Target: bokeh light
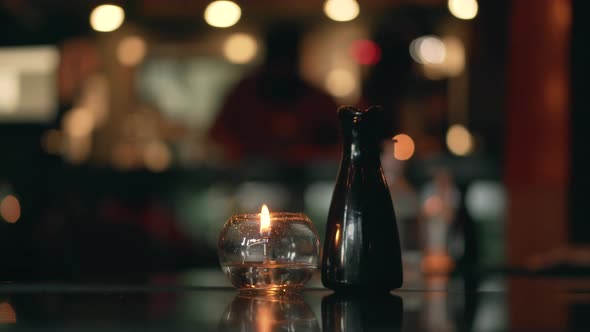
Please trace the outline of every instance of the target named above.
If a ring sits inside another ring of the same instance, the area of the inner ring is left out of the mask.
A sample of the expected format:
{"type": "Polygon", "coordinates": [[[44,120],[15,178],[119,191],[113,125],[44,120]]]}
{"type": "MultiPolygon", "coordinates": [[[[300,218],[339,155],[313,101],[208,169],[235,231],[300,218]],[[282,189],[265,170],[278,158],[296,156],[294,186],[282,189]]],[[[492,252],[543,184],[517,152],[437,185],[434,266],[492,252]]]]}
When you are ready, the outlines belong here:
{"type": "Polygon", "coordinates": [[[123,24],[125,17],[124,11],[121,7],[114,5],[100,5],[94,9],[91,13],[90,18],[90,24],[93,29],[100,32],[109,32],[113,31],[117,29],[123,24]]]}
{"type": "Polygon", "coordinates": [[[15,311],[11,304],[7,302],[3,302],[1,303],[0,304],[0,324],[15,324],[17,321],[17,319],[15,311]]]}
{"type": "Polygon", "coordinates": [[[340,68],[331,70],[326,77],[325,82],[325,87],[328,92],[334,96],[342,98],[347,97],[353,94],[357,87],[357,81],[353,73],[348,70],[340,68]]]}
{"type": "Polygon", "coordinates": [[[415,150],[415,146],[414,142],[411,137],[405,134],[399,134],[392,137],[395,142],[394,149],[394,158],[402,161],[411,158],[415,150]]]}
{"type": "Polygon", "coordinates": [[[74,164],[80,164],[88,160],[91,154],[92,150],[92,138],[89,136],[84,136],[80,137],[72,137],[68,139],[65,145],[65,159],[74,164]]]}
{"type": "Polygon", "coordinates": [[[13,195],[9,195],[5,197],[0,202],[0,217],[5,221],[9,223],[16,223],[20,219],[21,213],[21,209],[19,200],[13,195]]]}
{"type": "MultiPolygon", "coordinates": [[[[454,36],[447,36],[441,39],[443,41],[445,54],[443,62],[439,63],[425,62],[419,50],[411,51],[412,56],[416,56],[419,62],[423,63],[423,68],[424,74],[427,78],[435,80],[444,78],[445,77],[452,77],[459,76],[464,71],[465,65],[465,50],[462,40],[454,36]]],[[[414,49],[417,45],[415,42],[413,45],[414,49]]]]}
{"type": "Polygon", "coordinates": [[[435,36],[426,35],[418,38],[412,41],[409,48],[411,57],[417,62],[421,64],[440,64],[444,62],[446,57],[446,49],[445,45],[442,40],[435,36]]]}
{"type": "Polygon", "coordinates": [[[470,133],[464,126],[456,124],[451,126],[448,130],[446,136],[446,143],[449,150],[454,154],[460,156],[464,156],[468,154],[472,151],[473,145],[473,139],[470,133]]]}
{"type": "Polygon", "coordinates": [[[427,281],[430,284],[429,287],[441,287],[441,289],[446,289],[446,285],[448,281],[447,276],[453,269],[455,264],[447,252],[441,251],[428,251],[423,257],[421,264],[421,268],[424,275],[428,275],[429,277],[427,281]],[[435,275],[435,279],[431,277],[435,275]]]}
{"type": "Polygon", "coordinates": [[[236,33],[229,36],[223,45],[223,54],[225,58],[229,61],[233,63],[239,64],[243,64],[247,63],[251,61],[256,57],[258,50],[258,44],[255,38],[249,34],[243,33],[236,33]]]}
{"type": "Polygon", "coordinates": [[[127,36],[120,41],[117,47],[117,58],[120,63],[125,66],[130,66],[130,67],[138,65],[145,57],[147,48],[146,43],[142,37],[136,36],[127,36]]]}
{"type": "Polygon", "coordinates": [[[477,221],[497,221],[505,216],[506,206],[506,194],[502,184],[496,181],[482,180],[476,180],[467,189],[465,196],[465,203],[468,213],[477,221]]]}
{"type": "Polygon", "coordinates": [[[359,4],[354,0],[327,0],[324,4],[324,12],[327,17],[335,21],[342,22],[350,21],[354,19],[358,16],[360,11],[359,4]]]}
{"type": "Polygon", "coordinates": [[[85,108],[75,108],[66,113],[63,119],[62,125],[65,133],[71,137],[78,138],[89,136],[94,128],[94,117],[93,113],[89,110],[85,108]]]}
{"type": "Polygon", "coordinates": [[[240,19],[241,15],[241,8],[235,3],[231,1],[212,1],[206,8],[204,14],[205,21],[210,25],[214,27],[225,28],[235,25],[240,19]]]}
{"type": "Polygon", "coordinates": [[[459,19],[468,20],[475,18],[477,14],[478,10],[478,4],[476,0],[448,0],[448,8],[451,14],[459,19]]]}
{"type": "Polygon", "coordinates": [[[19,103],[20,93],[20,82],[19,75],[17,71],[6,70],[6,68],[0,68],[0,113],[12,113],[16,111],[18,107],[19,103]]]}
{"type": "Polygon", "coordinates": [[[463,42],[458,38],[453,36],[449,36],[442,39],[444,44],[446,52],[445,60],[442,64],[442,68],[448,76],[456,76],[462,73],[465,67],[465,50],[463,42]]]}
{"type": "Polygon", "coordinates": [[[443,212],[444,206],[442,199],[437,195],[432,195],[425,200],[423,206],[423,210],[426,216],[429,217],[435,217],[439,215],[443,212]]]}
{"type": "Polygon", "coordinates": [[[418,53],[420,57],[424,63],[431,63],[436,64],[443,63],[445,59],[446,55],[446,49],[444,43],[439,38],[432,36],[424,37],[418,47],[418,53]]]}
{"type": "Polygon", "coordinates": [[[356,62],[360,64],[367,65],[373,65],[379,62],[381,58],[381,50],[379,46],[373,41],[369,40],[357,40],[352,43],[351,48],[351,53],[356,62]]]}
{"type": "Polygon", "coordinates": [[[160,141],[154,141],[147,144],[144,148],[143,153],[143,157],[144,163],[147,169],[153,172],[161,172],[165,170],[170,166],[172,159],[170,151],[167,145],[160,141]]]}

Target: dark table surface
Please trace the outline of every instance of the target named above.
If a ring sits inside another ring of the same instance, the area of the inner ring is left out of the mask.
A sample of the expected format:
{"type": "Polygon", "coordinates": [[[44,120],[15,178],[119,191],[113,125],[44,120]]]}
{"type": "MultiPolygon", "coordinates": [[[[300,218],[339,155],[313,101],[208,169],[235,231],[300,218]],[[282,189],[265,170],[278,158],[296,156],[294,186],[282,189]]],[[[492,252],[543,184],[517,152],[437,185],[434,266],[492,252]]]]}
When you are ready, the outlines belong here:
{"type": "Polygon", "coordinates": [[[240,296],[217,270],[197,270],[179,274],[156,275],[137,282],[18,283],[4,281],[0,286],[0,331],[35,331],[44,330],[67,331],[354,331],[506,331],[590,331],[590,280],[582,278],[571,279],[559,277],[513,277],[497,276],[473,280],[440,277],[416,278],[401,289],[382,296],[342,296],[322,288],[316,275],[300,298],[284,299],[240,296]]]}

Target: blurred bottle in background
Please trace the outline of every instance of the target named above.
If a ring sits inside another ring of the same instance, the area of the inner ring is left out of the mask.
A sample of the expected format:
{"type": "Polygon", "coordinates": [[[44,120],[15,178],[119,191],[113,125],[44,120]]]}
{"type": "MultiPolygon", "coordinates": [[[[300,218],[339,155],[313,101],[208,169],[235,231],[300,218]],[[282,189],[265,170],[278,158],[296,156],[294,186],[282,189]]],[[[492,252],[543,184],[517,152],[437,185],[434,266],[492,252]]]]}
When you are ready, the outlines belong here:
{"type": "Polygon", "coordinates": [[[406,281],[411,284],[415,280],[419,278],[420,271],[419,267],[420,259],[420,233],[418,219],[419,207],[418,196],[412,184],[405,178],[405,161],[397,160],[394,156],[394,151],[396,142],[393,140],[385,140],[382,146],[381,161],[383,170],[395,208],[396,220],[397,218],[404,268],[404,273],[406,281]]]}
{"type": "Polygon", "coordinates": [[[449,234],[451,227],[454,222],[456,213],[460,200],[460,194],[451,175],[447,170],[442,169],[435,172],[432,180],[423,189],[421,195],[421,200],[422,204],[420,217],[422,226],[423,246],[422,271],[427,274],[447,274],[451,272],[454,267],[454,262],[449,254],[448,247],[449,234]]]}

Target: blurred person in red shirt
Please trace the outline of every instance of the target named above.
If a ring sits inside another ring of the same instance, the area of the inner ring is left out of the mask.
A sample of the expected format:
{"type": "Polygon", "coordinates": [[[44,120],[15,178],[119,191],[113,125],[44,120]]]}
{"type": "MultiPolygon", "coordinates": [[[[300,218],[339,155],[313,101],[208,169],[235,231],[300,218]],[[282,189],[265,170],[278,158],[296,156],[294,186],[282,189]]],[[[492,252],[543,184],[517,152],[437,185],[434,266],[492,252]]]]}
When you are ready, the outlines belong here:
{"type": "Polygon", "coordinates": [[[310,85],[300,77],[298,64],[301,36],[301,29],[293,23],[280,23],[270,27],[266,36],[266,56],[263,65],[239,83],[229,94],[209,134],[217,143],[221,144],[226,157],[231,160],[238,161],[245,158],[271,159],[289,163],[301,163],[311,160],[333,158],[337,156],[338,146],[338,125],[336,113],[337,106],[331,97],[310,85]]]}

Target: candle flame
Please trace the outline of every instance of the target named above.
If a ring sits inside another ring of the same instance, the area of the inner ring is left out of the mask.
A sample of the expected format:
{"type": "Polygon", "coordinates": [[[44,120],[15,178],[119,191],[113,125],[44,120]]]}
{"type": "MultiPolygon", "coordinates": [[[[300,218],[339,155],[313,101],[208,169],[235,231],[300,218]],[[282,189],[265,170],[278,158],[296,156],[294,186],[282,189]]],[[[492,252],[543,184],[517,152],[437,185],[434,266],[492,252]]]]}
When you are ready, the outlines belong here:
{"type": "Polygon", "coordinates": [[[264,204],[261,209],[260,218],[260,233],[262,234],[270,232],[270,213],[268,208],[266,204],[264,204]]]}

